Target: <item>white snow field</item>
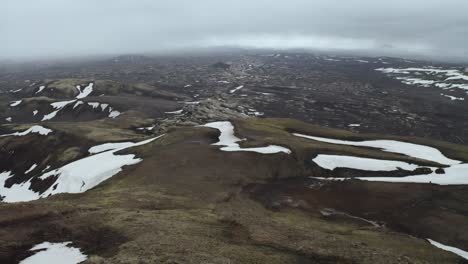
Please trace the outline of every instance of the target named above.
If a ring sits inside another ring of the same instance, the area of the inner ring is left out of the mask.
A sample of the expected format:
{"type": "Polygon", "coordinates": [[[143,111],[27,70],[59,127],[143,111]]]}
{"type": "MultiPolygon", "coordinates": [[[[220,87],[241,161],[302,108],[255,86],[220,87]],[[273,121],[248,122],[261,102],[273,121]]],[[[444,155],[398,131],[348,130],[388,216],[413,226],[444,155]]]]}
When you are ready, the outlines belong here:
{"type": "Polygon", "coordinates": [[[56,243],[44,242],[35,246],[29,250],[32,251],[38,251],[33,255],[21,261],[19,264],[49,264],[53,263],[68,264],[77,264],[82,262],[86,260],[87,256],[82,253],[79,248],[69,246],[70,242],[56,243]]]}
{"type": "Polygon", "coordinates": [[[13,136],[25,136],[31,133],[34,133],[45,136],[54,131],[52,131],[52,130],[39,125],[35,125],[26,130],[21,132],[17,132],[9,134],[0,135],[0,137],[13,136]]]}
{"type": "Polygon", "coordinates": [[[337,168],[347,168],[360,170],[373,171],[392,171],[400,169],[412,171],[420,166],[399,161],[387,160],[383,160],[367,158],[363,158],[351,156],[329,155],[320,154],[312,160],[321,167],[326,169],[333,170],[337,168]]]}
{"type": "Polygon", "coordinates": [[[12,176],[10,172],[6,172],[0,173],[0,196],[4,196],[3,202],[14,202],[29,201],[47,197],[59,193],[82,193],[94,187],[115,175],[121,171],[123,166],[138,164],[142,159],[136,158],[134,154],[116,155],[115,152],[125,149],[142,145],[147,144],[163,136],[163,135],[136,143],[128,142],[103,144],[90,148],[89,153],[95,154],[70,163],[59,168],[48,172],[38,177],[41,179],[46,179],[50,177],[58,177],[52,186],[40,194],[30,190],[31,182],[29,181],[20,184],[16,184],[8,188],[4,187],[5,181],[12,176]]]}
{"type": "Polygon", "coordinates": [[[223,146],[220,150],[229,152],[240,151],[255,152],[263,154],[271,154],[283,152],[283,153],[290,154],[291,150],[283,147],[274,145],[270,145],[266,147],[246,148],[241,148],[237,142],[242,141],[241,139],[237,138],[234,134],[234,128],[231,122],[227,121],[216,122],[208,123],[202,126],[217,129],[220,131],[219,142],[212,144],[214,145],[223,146]]]}
{"type": "Polygon", "coordinates": [[[15,184],[8,188],[4,186],[7,179],[14,176],[10,171],[0,172],[0,197],[4,197],[3,202],[10,202],[29,201],[39,199],[39,195],[33,191],[29,190],[30,184],[29,182],[24,183],[20,184],[15,184]]]}
{"type": "MultiPolygon", "coordinates": [[[[361,147],[366,147],[377,148],[387,152],[398,153],[425,160],[432,161],[449,166],[444,169],[444,174],[439,174],[435,173],[435,168],[430,168],[433,172],[429,174],[400,177],[356,177],[356,179],[371,181],[389,182],[412,183],[429,183],[443,185],[468,185],[468,164],[446,157],[437,149],[432,147],[410,143],[391,140],[350,141],[311,136],[295,133],[294,135],[300,137],[319,141],[334,144],[349,145],[361,147]]],[[[336,168],[349,168],[370,171],[393,171],[399,168],[407,170],[414,170],[420,166],[399,161],[370,159],[350,156],[326,155],[320,154],[312,160],[318,165],[323,168],[332,170],[336,168]]],[[[326,180],[343,180],[343,178],[319,178],[326,180]]]]}
{"type": "Polygon", "coordinates": [[[462,250],[457,248],[445,245],[430,239],[427,239],[432,245],[443,250],[451,252],[463,258],[468,260],[468,252],[462,250]]]}
{"type": "Polygon", "coordinates": [[[93,87],[94,83],[89,83],[82,91],[80,85],[76,86],[76,90],[77,89],[79,93],[76,97],[78,99],[82,99],[86,97],[93,92],[93,87]]]}
{"type": "Polygon", "coordinates": [[[403,83],[411,85],[420,85],[426,87],[433,85],[440,88],[445,89],[459,88],[460,89],[468,90],[468,76],[464,74],[458,69],[423,68],[379,68],[375,70],[386,74],[399,80],[403,83]]]}
{"type": "Polygon", "coordinates": [[[440,164],[447,165],[459,164],[461,161],[451,159],[442,154],[438,149],[428,146],[411,143],[404,142],[393,140],[377,140],[359,141],[355,141],[341,140],[321,137],[311,136],[306,135],[302,134],[294,133],[293,135],[300,137],[333,144],[348,145],[354,146],[365,147],[377,148],[387,152],[397,153],[420,159],[436,162],[440,164]]]}

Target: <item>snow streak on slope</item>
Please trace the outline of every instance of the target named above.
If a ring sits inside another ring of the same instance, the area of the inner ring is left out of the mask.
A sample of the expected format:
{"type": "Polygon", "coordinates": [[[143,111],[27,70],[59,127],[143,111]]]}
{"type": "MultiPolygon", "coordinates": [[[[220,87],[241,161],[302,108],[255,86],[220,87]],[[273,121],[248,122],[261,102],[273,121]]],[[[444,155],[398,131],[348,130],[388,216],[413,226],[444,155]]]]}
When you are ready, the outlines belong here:
{"type": "Polygon", "coordinates": [[[240,85],[242,86],[239,86],[229,91],[229,93],[231,93],[232,94],[241,89],[244,88],[244,85],[240,85]]]}
{"type": "Polygon", "coordinates": [[[86,260],[87,256],[82,253],[79,248],[68,246],[72,242],[55,243],[46,242],[39,244],[30,249],[30,251],[38,251],[33,255],[21,261],[20,264],[48,264],[52,263],[69,264],[75,264],[80,263],[86,260]]]}
{"type": "Polygon", "coordinates": [[[47,86],[40,86],[38,90],[35,94],[41,93],[46,87],[47,86]]]}
{"type": "Polygon", "coordinates": [[[77,101],[73,107],[73,109],[74,109],[80,105],[84,104],[83,101],[77,101]]]}
{"type": "Polygon", "coordinates": [[[427,239],[431,244],[443,250],[451,252],[463,258],[468,260],[468,252],[462,250],[454,247],[444,245],[433,240],[429,239],[427,239]]]}
{"type": "Polygon", "coordinates": [[[237,138],[234,134],[234,128],[230,121],[223,121],[217,122],[209,123],[202,126],[218,129],[220,131],[219,142],[212,144],[214,145],[225,146],[220,149],[223,151],[227,151],[231,152],[236,151],[242,151],[255,152],[263,154],[271,154],[283,152],[283,153],[290,154],[291,150],[283,147],[274,145],[270,145],[266,147],[246,148],[241,148],[237,142],[242,141],[241,139],[237,138]]]}
{"type": "Polygon", "coordinates": [[[120,172],[123,166],[138,164],[142,159],[136,158],[134,154],[120,155],[114,153],[129,148],[143,145],[151,142],[161,137],[160,136],[136,143],[129,142],[105,144],[96,146],[88,150],[93,154],[99,152],[100,153],[72,162],[57,169],[48,172],[38,177],[43,180],[48,179],[52,177],[56,179],[52,185],[42,193],[37,193],[30,190],[31,184],[31,180],[21,184],[16,184],[9,188],[4,187],[5,181],[12,176],[10,171],[0,174],[0,196],[4,196],[4,202],[11,202],[30,201],[60,193],[79,193],[87,191],[120,172]]]}
{"type": "Polygon", "coordinates": [[[14,101],[10,103],[10,106],[12,107],[19,106],[17,105],[21,104],[22,100],[17,100],[19,101],[14,101]]]}
{"type": "Polygon", "coordinates": [[[37,166],[37,164],[33,164],[26,172],[25,170],[25,174],[27,174],[33,171],[37,166]]]}
{"type": "Polygon", "coordinates": [[[56,116],[59,111],[63,109],[63,108],[69,104],[73,103],[77,100],[71,100],[69,101],[63,101],[59,102],[51,103],[51,106],[56,110],[46,115],[44,115],[43,119],[40,121],[43,121],[50,120],[56,116]]]}
{"type": "Polygon", "coordinates": [[[25,136],[31,133],[35,133],[40,135],[44,135],[45,136],[52,132],[52,130],[44,127],[43,126],[35,125],[26,130],[22,132],[17,132],[9,134],[0,135],[0,137],[13,136],[25,136]]]}

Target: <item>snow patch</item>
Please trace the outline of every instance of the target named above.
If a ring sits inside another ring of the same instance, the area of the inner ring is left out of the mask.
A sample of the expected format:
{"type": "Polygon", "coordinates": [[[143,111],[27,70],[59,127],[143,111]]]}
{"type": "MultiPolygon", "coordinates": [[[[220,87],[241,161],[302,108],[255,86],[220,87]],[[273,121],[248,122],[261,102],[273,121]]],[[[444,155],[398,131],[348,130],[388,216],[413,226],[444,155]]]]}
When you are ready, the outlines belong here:
{"type": "Polygon", "coordinates": [[[133,165],[142,161],[142,159],[136,158],[134,154],[116,155],[115,153],[121,150],[142,145],[147,144],[163,136],[163,135],[157,137],[135,143],[129,142],[103,144],[90,148],[89,152],[94,155],[89,156],[76,161],[72,162],[57,169],[47,172],[38,178],[44,180],[53,177],[57,180],[46,190],[40,194],[30,190],[31,184],[31,180],[25,183],[12,185],[11,188],[4,188],[4,182],[11,176],[11,172],[5,172],[0,174],[0,196],[5,197],[3,202],[16,202],[36,200],[60,193],[82,193],[94,187],[115,175],[121,171],[123,166],[133,165]]]}
{"type": "Polygon", "coordinates": [[[38,92],[37,90],[35,94],[41,93],[46,87],[47,86],[40,86],[38,90],[38,92]]]}
{"type": "Polygon", "coordinates": [[[63,108],[69,104],[73,103],[77,100],[72,100],[68,101],[63,101],[51,103],[51,106],[56,109],[59,110],[63,108]]]}
{"type": "Polygon", "coordinates": [[[10,202],[29,201],[39,199],[39,194],[34,192],[29,189],[30,183],[28,182],[19,184],[15,184],[8,188],[5,187],[5,183],[9,178],[15,176],[9,171],[0,173],[0,201],[6,202],[10,202]],[[3,196],[3,201],[2,199],[3,196]]]}
{"type": "Polygon", "coordinates": [[[201,103],[200,101],[193,101],[191,102],[184,102],[185,104],[190,105],[197,105],[201,103]]]}
{"type": "Polygon", "coordinates": [[[456,100],[464,101],[466,99],[462,98],[449,95],[441,94],[443,96],[448,98],[453,101],[456,100]]]}
{"type": "Polygon", "coordinates": [[[231,93],[232,94],[241,89],[244,88],[244,85],[240,85],[242,86],[239,86],[229,91],[229,93],[231,93]]]}
{"type": "Polygon", "coordinates": [[[369,171],[394,171],[400,169],[412,171],[420,166],[400,161],[386,160],[356,157],[352,156],[330,155],[326,155],[320,154],[312,160],[321,167],[326,169],[333,170],[337,168],[346,168],[369,171]]]}
{"type": "Polygon", "coordinates": [[[203,125],[204,127],[208,127],[220,130],[219,142],[213,144],[213,145],[224,146],[220,149],[223,151],[233,152],[234,151],[240,151],[255,152],[263,154],[271,154],[283,152],[283,153],[290,154],[291,150],[283,147],[274,145],[270,145],[266,147],[246,148],[241,148],[237,142],[242,141],[241,139],[237,138],[234,134],[234,128],[231,122],[227,121],[222,121],[218,122],[214,122],[203,125]]]}
{"type": "Polygon", "coordinates": [[[405,68],[401,69],[393,68],[379,68],[375,71],[380,71],[402,81],[404,83],[410,85],[421,85],[425,87],[428,87],[432,85],[444,89],[448,89],[457,88],[461,89],[468,90],[468,83],[458,83],[461,81],[468,81],[468,76],[456,69],[425,68],[411,68],[405,68]],[[423,76],[427,79],[422,79],[413,75],[423,76]],[[412,75],[410,76],[406,76],[402,77],[402,75],[412,75]],[[395,75],[400,75],[400,77],[395,77],[395,75]],[[455,83],[451,83],[451,81],[455,81],[455,83]]]}
{"type": "Polygon", "coordinates": [[[80,263],[86,260],[87,256],[82,253],[79,248],[72,247],[70,246],[71,242],[56,243],[44,242],[35,246],[29,250],[32,251],[38,251],[33,255],[21,261],[19,264],[47,264],[51,263],[70,264],[75,264],[80,263]]]}
{"type": "Polygon", "coordinates": [[[120,155],[115,155],[115,152],[132,147],[140,146],[151,142],[161,137],[161,136],[135,143],[128,142],[117,146],[115,145],[111,147],[107,144],[95,146],[88,151],[93,154],[98,150],[108,149],[103,152],[79,160],[68,164],[58,169],[46,173],[39,178],[46,179],[50,177],[58,177],[56,182],[47,190],[41,194],[41,198],[60,193],[79,193],[84,192],[96,186],[100,183],[120,172],[123,166],[133,165],[142,161],[142,159],[136,158],[134,154],[120,155]]]}
{"type": "Polygon", "coordinates": [[[37,164],[34,164],[24,173],[27,174],[34,170],[37,166],[37,164]]]}
{"type": "Polygon", "coordinates": [[[0,137],[13,136],[25,136],[31,133],[34,133],[45,136],[52,132],[52,130],[44,127],[43,126],[35,125],[26,130],[21,132],[17,132],[9,134],[0,135],[0,137]]]}
{"type": "Polygon", "coordinates": [[[121,115],[121,113],[119,111],[115,110],[114,110],[110,112],[108,116],[109,118],[113,118],[113,119],[121,115]]]}
{"type": "MultiPolygon", "coordinates": [[[[422,145],[391,140],[352,141],[341,140],[317,137],[310,136],[299,134],[293,134],[296,136],[333,144],[352,145],[352,146],[378,148],[383,151],[402,154],[416,158],[435,162],[445,165],[449,165],[449,167],[443,168],[444,172],[440,174],[435,172],[436,168],[430,168],[433,172],[423,175],[415,175],[403,177],[359,177],[355,179],[370,181],[388,182],[411,183],[429,183],[443,185],[468,185],[468,164],[445,157],[440,151],[435,148],[422,145]]],[[[407,170],[414,170],[419,166],[399,161],[381,160],[344,156],[324,155],[319,154],[313,161],[322,167],[332,170],[339,167],[343,167],[371,171],[382,171],[395,170],[399,168],[407,170]]],[[[343,178],[325,178],[328,180],[346,180],[343,178]]]]}
{"type": "Polygon", "coordinates": [[[179,110],[170,112],[164,112],[167,114],[182,114],[183,113],[183,109],[179,110]]]}
{"type": "Polygon", "coordinates": [[[155,127],[156,126],[151,126],[149,127],[145,127],[137,128],[137,130],[144,131],[150,131],[154,129],[155,127]]]}
{"type": "Polygon", "coordinates": [[[44,116],[41,121],[43,121],[50,120],[56,116],[59,111],[63,109],[63,108],[69,104],[73,103],[77,100],[71,100],[69,101],[63,101],[52,103],[51,104],[52,107],[56,110],[44,116]]]}
{"type": "Polygon", "coordinates": [[[88,105],[92,106],[93,108],[94,109],[98,108],[100,104],[99,102],[88,102],[88,105]]]}
{"type": "Polygon", "coordinates": [[[79,92],[79,94],[75,97],[78,99],[82,99],[86,97],[93,92],[93,87],[94,83],[89,83],[87,87],[85,87],[82,91],[79,86],[76,87],[79,92]]]}
{"type": "Polygon", "coordinates": [[[57,111],[54,111],[46,115],[45,114],[41,121],[45,121],[53,119],[57,114],[59,111],[60,110],[55,110],[57,111]]]}
{"type": "Polygon", "coordinates": [[[22,100],[17,100],[19,101],[14,101],[10,103],[10,106],[12,107],[19,106],[17,105],[21,104],[22,100]]]}
{"type": "Polygon", "coordinates": [[[436,162],[440,164],[447,165],[461,164],[461,161],[451,159],[442,154],[438,149],[432,147],[410,143],[392,140],[380,140],[358,141],[351,141],[334,139],[319,137],[311,136],[295,133],[293,135],[300,137],[333,144],[347,145],[363,147],[368,147],[381,149],[383,151],[401,154],[420,159],[436,162]]]}
{"type": "Polygon", "coordinates": [[[104,103],[100,105],[102,111],[104,111],[109,105],[110,104],[106,104],[104,103]]]}
{"type": "Polygon", "coordinates": [[[441,185],[468,185],[468,164],[457,164],[444,169],[445,174],[438,174],[434,172],[430,174],[401,177],[361,177],[356,179],[370,181],[386,182],[409,183],[429,183],[441,185]]]}

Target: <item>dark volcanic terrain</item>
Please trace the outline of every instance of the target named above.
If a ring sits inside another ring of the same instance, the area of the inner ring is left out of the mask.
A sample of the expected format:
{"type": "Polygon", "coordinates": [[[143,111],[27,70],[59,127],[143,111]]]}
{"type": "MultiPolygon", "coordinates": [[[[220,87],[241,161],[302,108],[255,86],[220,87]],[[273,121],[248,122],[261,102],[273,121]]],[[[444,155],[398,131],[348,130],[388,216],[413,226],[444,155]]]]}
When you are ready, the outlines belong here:
{"type": "MultiPolygon", "coordinates": [[[[351,129],[356,132],[375,133],[383,132],[397,135],[426,137],[464,144],[468,141],[468,119],[466,115],[468,105],[465,100],[455,100],[446,96],[452,96],[458,99],[467,99],[468,81],[464,81],[467,89],[445,87],[414,85],[407,84],[376,69],[385,68],[411,68],[438,67],[444,69],[458,69],[463,73],[464,66],[391,58],[332,57],[323,55],[278,53],[236,54],[229,55],[168,57],[121,56],[113,59],[90,62],[63,63],[57,62],[48,64],[4,66],[1,70],[0,84],[4,91],[21,89],[30,85],[36,89],[46,79],[76,78],[90,80],[110,80],[124,84],[143,84],[170,93],[162,99],[174,99],[173,92],[182,97],[198,101],[209,98],[221,98],[227,102],[237,104],[236,109],[250,115],[261,114],[265,117],[286,117],[335,128],[351,129]],[[232,93],[229,92],[242,85],[243,88],[232,93]],[[351,128],[349,124],[361,124],[351,128]]],[[[10,95],[12,100],[19,97],[30,96],[21,91],[10,95]]],[[[454,79],[452,83],[461,83],[454,79]]],[[[147,96],[143,91],[140,95],[147,96]]]]}
{"type": "Polygon", "coordinates": [[[130,55],[84,61],[13,63],[0,65],[0,263],[18,263],[38,252],[29,250],[42,242],[69,242],[86,256],[86,263],[403,263],[466,263],[468,243],[468,74],[464,65],[460,65],[383,57],[378,58],[318,55],[308,53],[246,52],[159,57],[130,55]],[[459,250],[457,254],[441,249],[444,244],[459,250]]]}

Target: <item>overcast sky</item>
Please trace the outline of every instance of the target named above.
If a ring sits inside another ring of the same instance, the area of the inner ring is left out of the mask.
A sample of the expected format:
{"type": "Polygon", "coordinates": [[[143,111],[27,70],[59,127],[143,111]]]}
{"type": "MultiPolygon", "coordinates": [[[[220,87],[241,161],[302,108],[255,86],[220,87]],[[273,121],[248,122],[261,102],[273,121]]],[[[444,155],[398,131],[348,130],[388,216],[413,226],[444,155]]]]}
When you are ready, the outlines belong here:
{"type": "Polygon", "coordinates": [[[88,0],[0,0],[0,58],[21,58],[133,53],[163,52],[220,46],[233,46],[282,49],[293,48],[353,52],[369,52],[375,55],[387,55],[447,57],[468,59],[468,0],[284,0],[88,0]]]}

